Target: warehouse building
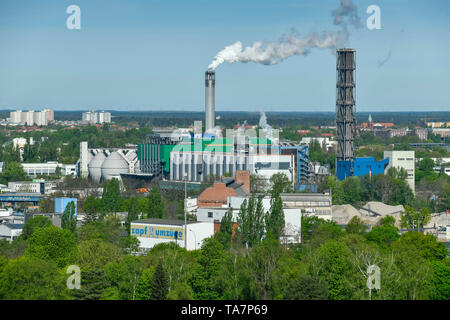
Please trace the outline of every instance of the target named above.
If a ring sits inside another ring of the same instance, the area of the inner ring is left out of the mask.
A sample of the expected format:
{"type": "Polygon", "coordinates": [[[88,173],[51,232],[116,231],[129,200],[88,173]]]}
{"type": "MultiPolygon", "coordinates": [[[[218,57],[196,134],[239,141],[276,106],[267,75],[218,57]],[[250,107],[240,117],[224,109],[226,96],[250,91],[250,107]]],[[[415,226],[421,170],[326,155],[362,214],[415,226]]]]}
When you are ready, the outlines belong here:
{"type": "Polygon", "coordinates": [[[186,225],[183,220],[151,219],[142,219],[142,220],[131,221],[131,236],[137,237],[140,242],[139,248],[143,250],[148,250],[159,244],[173,242],[184,248],[186,239],[187,245],[187,250],[195,250],[200,248],[204,240],[214,235],[214,222],[204,222],[188,221],[186,225]],[[187,238],[185,234],[185,229],[187,233],[187,238]]]}

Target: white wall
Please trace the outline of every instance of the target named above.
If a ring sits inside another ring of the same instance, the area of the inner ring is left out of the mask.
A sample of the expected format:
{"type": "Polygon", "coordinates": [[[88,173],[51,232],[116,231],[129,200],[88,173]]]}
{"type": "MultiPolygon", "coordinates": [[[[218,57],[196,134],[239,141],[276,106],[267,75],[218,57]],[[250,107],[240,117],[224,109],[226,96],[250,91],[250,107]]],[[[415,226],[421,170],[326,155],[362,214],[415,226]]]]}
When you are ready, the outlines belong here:
{"type": "MultiPolygon", "coordinates": [[[[203,243],[204,239],[214,236],[214,223],[210,222],[197,222],[193,223],[187,224],[187,250],[192,250],[199,249],[203,243]]],[[[176,242],[180,247],[185,247],[185,242],[184,238],[179,240],[159,238],[147,236],[137,236],[140,242],[140,247],[144,249],[151,249],[156,245],[162,243],[176,242]]],[[[161,227],[174,228],[174,230],[181,230],[184,234],[184,225],[165,225],[159,224],[137,223],[132,223],[131,227],[137,226],[148,227],[148,229],[152,227],[156,228],[161,227]]]]}

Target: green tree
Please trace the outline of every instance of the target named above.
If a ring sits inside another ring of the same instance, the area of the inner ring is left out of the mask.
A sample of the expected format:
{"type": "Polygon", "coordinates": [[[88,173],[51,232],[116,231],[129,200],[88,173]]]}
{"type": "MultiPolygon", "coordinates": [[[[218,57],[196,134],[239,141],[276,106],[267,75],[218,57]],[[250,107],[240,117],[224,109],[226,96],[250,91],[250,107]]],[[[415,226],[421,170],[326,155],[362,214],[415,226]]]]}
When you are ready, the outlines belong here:
{"type": "Polygon", "coordinates": [[[28,247],[26,251],[26,255],[47,261],[52,261],[56,263],[58,267],[62,268],[76,261],[77,257],[77,247],[75,235],[71,231],[62,229],[52,225],[44,228],[37,228],[27,241],[28,247]]]}
{"type": "Polygon", "coordinates": [[[303,275],[298,278],[287,286],[285,290],[285,299],[290,300],[328,300],[328,284],[319,279],[311,277],[310,275],[303,275]]]}
{"type": "Polygon", "coordinates": [[[148,198],[149,200],[148,214],[147,217],[150,218],[167,218],[167,212],[164,205],[160,191],[158,187],[154,187],[151,191],[148,198]]]}
{"type": "Polygon", "coordinates": [[[215,283],[217,276],[218,276],[225,259],[224,249],[220,242],[213,238],[209,238],[204,240],[197,262],[193,269],[193,274],[189,281],[194,293],[194,299],[211,300],[219,299],[220,295],[216,288],[215,283]]]}
{"type": "Polygon", "coordinates": [[[404,227],[414,231],[418,231],[423,229],[424,225],[426,225],[431,219],[431,214],[428,208],[424,207],[419,211],[417,211],[413,208],[409,206],[405,206],[405,213],[401,215],[401,223],[402,227],[404,227]]]}
{"type": "Polygon", "coordinates": [[[238,234],[241,239],[247,246],[251,247],[257,243],[260,242],[264,234],[264,213],[262,203],[262,199],[260,196],[257,201],[253,195],[248,201],[248,206],[247,203],[247,199],[244,200],[242,204],[237,218],[238,230],[238,234]]]}
{"type": "Polygon", "coordinates": [[[162,261],[160,261],[157,266],[154,272],[151,285],[151,299],[154,300],[165,300],[169,292],[169,290],[167,274],[163,267],[162,261]]]}
{"type": "Polygon", "coordinates": [[[32,257],[23,256],[17,259],[9,260],[7,264],[0,274],[0,299],[9,300],[47,300],[66,299],[69,295],[66,286],[66,281],[67,275],[62,271],[58,270],[57,266],[52,261],[45,261],[32,257]]]}
{"type": "Polygon", "coordinates": [[[437,300],[450,300],[450,259],[448,258],[442,261],[432,261],[431,264],[433,271],[434,277],[433,275],[432,285],[433,289],[432,291],[431,298],[437,300]]]}
{"type": "Polygon", "coordinates": [[[122,255],[118,247],[110,243],[100,239],[89,239],[81,242],[78,246],[78,262],[81,268],[86,269],[101,269],[107,264],[111,262],[118,262],[122,255]]]}
{"type": "Polygon", "coordinates": [[[52,221],[47,217],[43,216],[37,216],[29,219],[24,225],[23,230],[21,236],[24,240],[27,240],[33,233],[37,228],[44,228],[48,226],[52,225],[52,221]]]}
{"type": "Polygon", "coordinates": [[[366,226],[362,220],[357,216],[354,216],[349,222],[346,227],[345,231],[350,234],[360,234],[360,235],[364,234],[366,230],[366,226]]]}
{"type": "Polygon", "coordinates": [[[283,235],[285,224],[285,220],[283,208],[283,203],[280,194],[273,192],[271,200],[271,204],[269,212],[265,215],[265,221],[266,233],[271,233],[278,241],[283,235]]]}
{"type": "Polygon", "coordinates": [[[351,263],[349,262],[350,252],[347,246],[343,243],[333,240],[329,240],[322,245],[318,250],[316,264],[314,267],[317,271],[314,273],[319,275],[322,280],[328,283],[328,298],[331,300],[337,300],[348,299],[352,297],[349,280],[352,273],[351,263]]]}
{"type": "Polygon", "coordinates": [[[101,269],[90,269],[86,270],[81,270],[81,278],[80,289],[72,290],[74,299],[79,300],[99,300],[103,297],[104,292],[108,285],[108,283],[105,272],[101,269]]]}
{"type": "Polygon", "coordinates": [[[2,173],[1,174],[1,183],[6,184],[9,182],[14,181],[25,181],[27,180],[27,176],[25,171],[24,170],[22,165],[18,162],[13,161],[13,162],[6,163],[5,167],[2,173]]]}
{"type": "Polygon", "coordinates": [[[101,205],[103,213],[114,213],[119,211],[122,199],[120,192],[119,181],[114,178],[104,185],[104,188],[101,201],[102,205],[101,205]]]}
{"type": "Polygon", "coordinates": [[[345,190],[344,195],[344,203],[356,204],[357,203],[361,200],[361,194],[359,178],[357,177],[349,177],[344,180],[338,183],[342,184],[342,189],[345,190]]]}
{"type": "Polygon", "coordinates": [[[87,224],[91,222],[94,222],[98,220],[98,212],[100,212],[101,203],[101,201],[91,195],[87,197],[83,203],[83,210],[85,213],[85,218],[83,222],[83,224],[87,224]]]}
{"type": "Polygon", "coordinates": [[[136,197],[132,197],[130,200],[128,208],[128,212],[127,216],[126,225],[125,224],[128,234],[129,236],[130,234],[131,222],[138,219],[139,215],[139,211],[138,205],[139,205],[138,201],[136,197]]]}
{"type": "Polygon", "coordinates": [[[45,213],[49,213],[53,212],[54,208],[54,203],[52,200],[44,198],[41,198],[39,202],[39,208],[41,212],[45,213]]]}
{"type": "Polygon", "coordinates": [[[364,237],[369,241],[375,243],[382,248],[386,248],[390,247],[392,243],[399,239],[400,235],[399,236],[399,231],[395,226],[391,225],[381,225],[379,226],[374,226],[371,231],[370,230],[364,237]]]}
{"type": "Polygon", "coordinates": [[[219,231],[215,234],[215,236],[219,242],[223,245],[224,248],[230,248],[233,231],[233,224],[232,217],[233,219],[232,209],[230,208],[225,214],[222,219],[221,222],[219,231]]]}
{"type": "Polygon", "coordinates": [[[271,187],[271,191],[272,195],[275,194],[287,193],[291,193],[294,191],[292,183],[287,176],[283,173],[277,173],[272,175],[270,179],[271,187]]]}
{"type": "Polygon", "coordinates": [[[155,267],[151,266],[148,268],[144,269],[136,287],[136,300],[151,300],[151,287],[153,276],[155,269],[155,267]]]}
{"type": "Polygon", "coordinates": [[[390,215],[386,215],[385,217],[380,218],[380,219],[377,224],[377,225],[382,226],[395,226],[395,223],[396,221],[394,217],[390,215]]]}
{"type": "Polygon", "coordinates": [[[61,220],[61,227],[64,229],[70,230],[71,232],[75,233],[76,229],[77,219],[75,211],[75,205],[74,201],[70,201],[66,206],[62,215],[61,220]]]}
{"type": "Polygon", "coordinates": [[[168,295],[167,296],[167,300],[192,300],[193,295],[193,291],[191,287],[186,283],[176,283],[170,291],[168,295]]]}
{"type": "Polygon", "coordinates": [[[127,300],[136,300],[137,285],[144,269],[144,265],[142,261],[139,257],[133,256],[126,256],[118,263],[108,263],[104,269],[108,278],[110,285],[117,288],[118,295],[120,299],[127,300]]]}
{"type": "Polygon", "coordinates": [[[413,247],[418,254],[425,259],[430,260],[441,260],[447,257],[448,252],[445,244],[436,240],[436,237],[430,234],[425,234],[418,232],[410,231],[402,235],[396,245],[401,246],[409,246],[413,247]]]}

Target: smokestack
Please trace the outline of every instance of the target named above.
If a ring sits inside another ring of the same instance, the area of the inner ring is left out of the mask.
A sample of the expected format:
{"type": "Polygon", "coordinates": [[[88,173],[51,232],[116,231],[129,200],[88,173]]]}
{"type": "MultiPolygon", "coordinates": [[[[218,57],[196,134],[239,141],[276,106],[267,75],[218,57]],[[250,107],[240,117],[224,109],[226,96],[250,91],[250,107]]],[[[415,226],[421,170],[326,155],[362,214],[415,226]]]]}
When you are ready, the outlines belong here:
{"type": "Polygon", "coordinates": [[[336,104],[336,117],[337,133],[338,149],[336,155],[336,161],[354,161],[354,147],[355,115],[355,50],[345,48],[336,50],[337,63],[336,104]]]}
{"type": "Polygon", "coordinates": [[[215,126],[215,70],[208,69],[205,73],[205,132],[212,130],[215,126]]]}

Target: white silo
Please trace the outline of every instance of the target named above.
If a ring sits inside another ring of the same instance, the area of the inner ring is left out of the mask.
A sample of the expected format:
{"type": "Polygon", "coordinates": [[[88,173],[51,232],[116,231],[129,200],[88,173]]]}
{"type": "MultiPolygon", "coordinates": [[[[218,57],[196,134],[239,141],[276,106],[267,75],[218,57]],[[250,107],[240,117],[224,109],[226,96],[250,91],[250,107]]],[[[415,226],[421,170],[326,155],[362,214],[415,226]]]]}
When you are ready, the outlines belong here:
{"type": "Polygon", "coordinates": [[[103,180],[109,180],[113,178],[120,178],[120,174],[124,174],[129,172],[129,166],[126,160],[117,152],[112,152],[106,159],[103,163],[101,167],[101,173],[103,180]]]}
{"type": "Polygon", "coordinates": [[[88,167],[89,175],[93,181],[98,182],[100,182],[102,171],[101,172],[102,165],[106,158],[103,152],[100,152],[95,155],[95,157],[89,162],[88,167]]]}

